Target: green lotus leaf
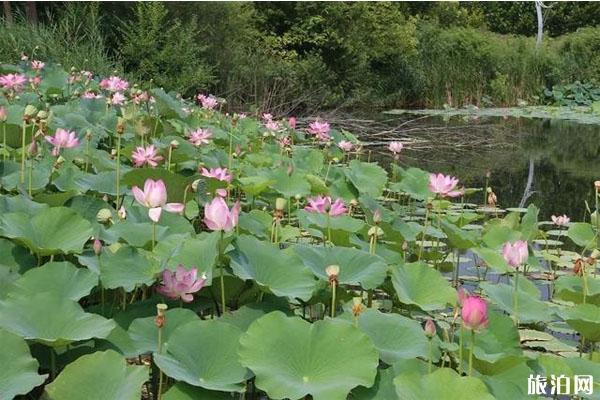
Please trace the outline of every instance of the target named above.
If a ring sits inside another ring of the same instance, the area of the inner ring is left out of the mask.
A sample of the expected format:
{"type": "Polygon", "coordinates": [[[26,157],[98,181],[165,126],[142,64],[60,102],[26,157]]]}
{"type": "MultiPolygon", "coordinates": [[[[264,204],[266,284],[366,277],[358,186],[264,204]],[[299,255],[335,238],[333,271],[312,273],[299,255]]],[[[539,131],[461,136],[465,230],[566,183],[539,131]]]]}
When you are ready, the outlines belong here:
{"type": "Polygon", "coordinates": [[[478,239],[478,232],[465,230],[460,228],[457,226],[442,219],[441,224],[443,231],[447,236],[450,243],[457,249],[466,250],[476,246],[478,239]]]}
{"type": "Polygon", "coordinates": [[[570,224],[567,234],[570,239],[575,243],[580,246],[592,249],[596,247],[596,234],[595,234],[591,224],[587,223],[574,222],[570,224]]]}
{"type": "MultiPolygon", "coordinates": [[[[128,334],[134,342],[139,353],[154,352],[158,351],[158,331],[154,317],[147,317],[145,318],[139,318],[134,320],[129,327],[128,334]]],[[[163,342],[167,342],[175,329],[182,325],[199,319],[195,312],[191,310],[183,308],[177,308],[166,311],[166,322],[163,328],[162,335],[163,342]]]]}
{"type": "Polygon", "coordinates": [[[473,249],[473,252],[484,261],[486,265],[500,273],[507,273],[513,271],[508,265],[499,251],[483,247],[473,249]]]}
{"type": "Polygon", "coordinates": [[[109,246],[101,253],[99,263],[100,279],[104,288],[114,289],[117,288],[123,288],[128,292],[134,290],[136,286],[144,284],[151,285],[155,280],[155,274],[160,271],[158,264],[155,260],[148,258],[135,248],[127,246],[121,246],[116,252],[112,252],[109,246]]]}
{"type": "Polygon", "coordinates": [[[325,230],[329,228],[332,230],[339,230],[349,232],[357,232],[361,230],[365,224],[363,221],[353,218],[347,215],[343,215],[334,217],[329,217],[325,214],[316,213],[299,210],[297,214],[301,224],[305,226],[313,225],[325,230]]]}
{"type": "Polygon", "coordinates": [[[0,216],[0,234],[6,237],[12,238],[28,247],[37,254],[43,256],[64,253],[81,253],[84,245],[89,239],[92,234],[92,228],[91,224],[74,211],[64,207],[56,207],[41,210],[32,216],[21,212],[4,214],[0,216]]]}
{"type": "Polygon", "coordinates": [[[405,193],[409,195],[414,199],[420,200],[424,200],[431,196],[431,192],[429,190],[429,173],[418,168],[409,168],[405,170],[400,169],[401,176],[400,177],[400,181],[391,185],[391,189],[395,191],[405,193]]]}
{"type": "MultiPolygon", "coordinates": [[[[563,300],[573,302],[578,304],[583,302],[583,297],[584,285],[583,278],[578,276],[560,276],[555,283],[555,287],[556,297],[563,300]]],[[[586,302],[600,307],[600,279],[591,275],[587,277],[587,291],[586,302]]]]}
{"type": "Polygon", "coordinates": [[[303,174],[298,172],[294,172],[290,175],[283,169],[279,169],[271,174],[271,178],[275,181],[272,188],[286,198],[290,198],[298,195],[303,196],[309,195],[311,192],[311,187],[303,174]]]}
{"type": "Polygon", "coordinates": [[[590,304],[579,304],[577,306],[561,310],[559,314],[567,323],[571,327],[582,335],[588,340],[594,342],[600,341],[600,307],[590,304]]]}
{"type": "Polygon", "coordinates": [[[98,315],[84,312],[79,304],[59,294],[51,292],[43,292],[26,296],[10,297],[6,300],[0,302],[0,327],[19,335],[26,339],[34,339],[51,346],[61,346],[71,342],[94,338],[105,338],[115,326],[114,321],[106,319],[98,315]]]}
{"type": "Polygon", "coordinates": [[[380,285],[386,277],[387,270],[387,266],[384,260],[380,257],[354,248],[334,247],[333,248],[325,247],[308,246],[296,245],[294,250],[302,260],[305,266],[311,269],[315,275],[324,280],[328,279],[324,269],[330,265],[335,264],[340,266],[340,272],[338,276],[338,280],[340,284],[345,284],[360,285],[365,289],[373,289],[380,285]]]}
{"type": "Polygon", "coordinates": [[[260,285],[267,288],[276,295],[302,299],[306,301],[310,298],[315,287],[315,281],[311,272],[305,267],[300,259],[293,253],[280,250],[275,246],[246,235],[241,235],[236,240],[236,251],[230,253],[231,261],[231,266],[235,275],[245,280],[251,279],[260,285]]]}
{"type": "Polygon", "coordinates": [[[492,225],[487,229],[482,238],[484,242],[489,248],[496,249],[500,248],[503,244],[510,241],[511,242],[520,239],[520,234],[509,226],[503,225],[492,225]]]}
{"type": "Polygon", "coordinates": [[[281,311],[288,315],[292,315],[292,312],[289,308],[287,301],[275,302],[268,302],[264,300],[259,303],[249,303],[232,312],[222,315],[220,320],[236,326],[241,330],[245,332],[252,323],[259,318],[273,311],[281,311]]]}
{"type": "MultiPolygon", "coordinates": [[[[259,238],[271,240],[271,235],[273,227],[273,216],[264,211],[255,209],[247,213],[241,214],[239,218],[239,228],[259,238]]],[[[300,229],[294,226],[286,224],[278,227],[277,233],[279,242],[285,242],[293,238],[299,237],[301,233],[300,229]]]]}
{"type": "Polygon", "coordinates": [[[11,399],[18,395],[25,395],[34,388],[42,384],[48,375],[39,375],[38,372],[39,365],[37,360],[31,356],[29,348],[24,339],[12,333],[0,329],[0,343],[2,343],[2,350],[0,353],[0,365],[2,365],[0,372],[0,391],[3,399],[11,399]]]}
{"type": "MultiPolygon", "coordinates": [[[[525,290],[519,289],[518,294],[518,315],[519,321],[524,323],[547,322],[552,320],[554,309],[546,303],[533,296],[525,290]]],[[[499,284],[495,285],[484,281],[480,286],[484,292],[489,298],[492,303],[502,310],[514,316],[513,302],[514,286],[503,284],[499,284]]]]}
{"type": "MultiPolygon", "coordinates": [[[[358,317],[358,325],[359,329],[369,336],[373,342],[380,355],[380,359],[390,365],[401,360],[410,359],[418,357],[429,358],[429,341],[425,334],[422,326],[416,321],[398,314],[386,314],[374,309],[367,309],[358,317]]],[[[440,354],[436,340],[434,347],[433,359],[437,360],[440,354]]]]}
{"type": "MultiPolygon", "coordinates": [[[[30,168],[27,162],[24,182],[21,184],[20,177],[20,173],[21,169],[20,164],[12,161],[0,162],[0,185],[4,187],[13,190],[21,186],[28,189],[30,179],[28,170],[30,168]]],[[[53,161],[49,159],[34,163],[31,173],[31,184],[32,190],[37,190],[45,188],[49,181],[52,170],[53,161]]]]}
{"type": "Polygon", "coordinates": [[[449,304],[454,304],[457,298],[456,291],[452,288],[447,280],[435,269],[422,262],[404,264],[393,270],[392,277],[392,282],[400,301],[406,304],[414,304],[427,311],[445,308],[449,304]]]}
{"type": "Polygon", "coordinates": [[[246,368],[239,363],[238,356],[239,339],[243,332],[236,327],[217,320],[211,321],[194,321],[181,325],[170,334],[169,339],[165,343],[161,354],[154,352],[154,360],[159,368],[169,377],[196,386],[211,390],[224,391],[243,391],[243,383],[250,375],[246,368]]]}
{"type": "Polygon", "coordinates": [[[311,324],[297,317],[288,317],[279,311],[275,311],[264,316],[254,322],[240,340],[241,346],[239,351],[241,363],[250,369],[256,376],[256,386],[267,393],[269,397],[276,399],[288,398],[294,400],[310,394],[314,400],[339,400],[346,399],[351,389],[360,385],[369,387],[374,383],[378,362],[378,354],[370,339],[350,323],[342,320],[322,320],[311,324]]]}
{"type": "Polygon", "coordinates": [[[249,195],[254,196],[258,195],[269,188],[276,182],[275,180],[265,176],[250,176],[246,177],[239,178],[241,185],[242,190],[249,195]]]}
{"type": "Polygon", "coordinates": [[[50,400],[112,400],[116,399],[123,400],[139,400],[142,396],[142,386],[149,378],[149,368],[145,366],[135,366],[129,365],[124,357],[112,350],[97,352],[82,356],[66,366],[56,379],[45,388],[50,400]]]}
{"type": "Polygon", "coordinates": [[[368,163],[357,160],[352,160],[344,171],[347,177],[360,193],[365,193],[375,197],[380,196],[387,181],[387,173],[385,170],[375,163],[368,163]]]}
{"type": "Polygon", "coordinates": [[[393,381],[396,374],[393,368],[379,369],[374,385],[368,389],[360,386],[353,390],[351,395],[353,400],[397,400],[398,398],[393,381]]]}
{"type": "Polygon", "coordinates": [[[49,262],[41,267],[28,270],[20,279],[15,282],[11,295],[28,296],[43,292],[51,292],[74,301],[77,301],[88,295],[98,282],[98,277],[92,272],[84,268],[78,268],[69,262],[49,262]]]}
{"type": "Polygon", "coordinates": [[[35,214],[44,209],[49,208],[46,204],[38,203],[33,201],[27,197],[22,195],[18,195],[13,197],[5,196],[0,196],[0,213],[12,213],[21,212],[29,214],[35,214]]]}
{"type": "Polygon", "coordinates": [[[18,244],[4,238],[0,238],[0,253],[3,257],[0,257],[0,270],[7,270],[13,272],[23,272],[35,266],[37,262],[34,256],[32,256],[26,248],[18,245],[18,244]]]}
{"type": "Polygon", "coordinates": [[[417,373],[412,372],[401,374],[394,379],[397,394],[400,400],[440,399],[449,400],[494,400],[494,398],[489,392],[486,386],[481,380],[471,377],[461,377],[455,370],[448,368],[441,368],[430,374],[421,376],[417,373]]]}
{"type": "Polygon", "coordinates": [[[178,382],[170,388],[162,397],[163,400],[232,400],[232,396],[231,393],[225,392],[220,392],[208,390],[203,388],[190,385],[183,382],[178,382]]]}

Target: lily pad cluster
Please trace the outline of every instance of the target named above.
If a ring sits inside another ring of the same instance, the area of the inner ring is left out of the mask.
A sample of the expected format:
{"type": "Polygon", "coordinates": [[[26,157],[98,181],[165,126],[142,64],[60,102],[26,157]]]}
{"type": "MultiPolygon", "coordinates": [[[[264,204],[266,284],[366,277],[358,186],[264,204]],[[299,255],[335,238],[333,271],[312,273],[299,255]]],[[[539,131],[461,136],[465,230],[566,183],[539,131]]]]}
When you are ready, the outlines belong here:
{"type": "Polygon", "coordinates": [[[572,222],[567,218],[539,222],[537,208],[505,209],[485,194],[492,188],[463,188],[457,178],[402,166],[402,143],[390,145],[389,164],[374,163],[356,136],[320,120],[306,120],[261,114],[227,113],[220,99],[204,93],[191,100],[157,89],[143,90],[118,77],[98,77],[87,71],[65,71],[58,65],[26,63],[0,66],[3,83],[0,93],[0,334],[0,399],[24,395],[54,399],[318,399],[510,399],[528,396],[528,376],[592,375],[597,396],[600,391],[600,282],[597,265],[600,226],[596,209],[586,221],[572,222]]]}

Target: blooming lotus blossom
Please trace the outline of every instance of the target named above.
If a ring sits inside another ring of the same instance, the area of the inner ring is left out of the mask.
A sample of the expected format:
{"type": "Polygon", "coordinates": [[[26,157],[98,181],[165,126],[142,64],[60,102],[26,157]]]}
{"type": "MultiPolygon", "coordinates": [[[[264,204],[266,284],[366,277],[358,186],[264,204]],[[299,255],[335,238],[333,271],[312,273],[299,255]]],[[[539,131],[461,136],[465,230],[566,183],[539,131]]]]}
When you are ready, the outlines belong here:
{"type": "Polygon", "coordinates": [[[209,170],[203,167],[201,170],[201,175],[206,177],[213,178],[214,178],[220,181],[231,182],[232,178],[232,175],[228,172],[227,168],[212,168],[209,170]]]}
{"type": "Polygon", "coordinates": [[[77,147],[80,143],[75,132],[72,131],[68,131],[64,129],[58,128],[55,132],[54,136],[45,136],[45,140],[54,146],[52,152],[52,156],[59,156],[61,148],[72,148],[77,147]]]}
{"type": "Polygon", "coordinates": [[[139,105],[146,102],[150,102],[153,97],[152,97],[145,91],[133,95],[132,100],[134,104],[139,105]]]}
{"type": "Polygon", "coordinates": [[[279,145],[281,148],[285,148],[291,146],[292,142],[291,143],[291,138],[288,136],[284,136],[279,139],[279,145]]]}
{"type": "Polygon", "coordinates": [[[163,161],[163,157],[158,154],[158,149],[154,145],[150,145],[146,147],[138,146],[132,153],[132,159],[135,167],[140,167],[146,164],[155,168],[162,159],[163,161]]]}
{"type": "Polygon", "coordinates": [[[99,99],[103,97],[102,95],[97,94],[93,92],[88,91],[86,92],[85,92],[80,96],[84,99],[92,100],[95,99],[99,99]]]}
{"type": "Polygon", "coordinates": [[[193,301],[193,293],[197,292],[203,288],[207,278],[204,272],[199,279],[197,276],[197,268],[187,269],[181,264],[176,267],[176,271],[172,271],[165,269],[162,274],[162,284],[157,287],[157,291],[168,298],[175,300],[180,299],[184,302],[189,302],[193,301]]]}
{"type": "Polygon", "coordinates": [[[118,92],[115,92],[110,99],[110,103],[113,105],[117,105],[122,106],[124,103],[126,99],[126,98],[122,93],[118,92]]]}
{"type": "Polygon", "coordinates": [[[348,211],[342,199],[340,198],[336,199],[333,203],[330,196],[317,196],[308,199],[308,204],[305,208],[306,211],[319,213],[323,214],[327,214],[331,216],[337,216],[342,215],[348,211]]]}
{"type": "Polygon", "coordinates": [[[288,125],[291,129],[295,129],[296,127],[297,122],[295,117],[293,116],[288,119],[288,125]]]}
{"type": "Polygon", "coordinates": [[[478,296],[469,296],[463,301],[461,315],[463,321],[463,325],[468,329],[478,331],[486,327],[489,322],[488,317],[487,304],[485,300],[478,296]]]}
{"type": "Polygon", "coordinates": [[[527,241],[519,240],[513,243],[507,242],[503,245],[502,252],[503,257],[508,264],[513,268],[517,268],[526,262],[529,255],[527,241]]]}
{"type": "Polygon", "coordinates": [[[319,140],[326,141],[330,140],[331,138],[329,134],[330,130],[330,125],[326,122],[315,121],[310,124],[309,125],[308,133],[316,136],[319,140]]]}
{"type": "Polygon", "coordinates": [[[83,70],[79,73],[88,80],[91,80],[93,77],[93,73],[91,71],[83,70]]]}
{"type": "Polygon", "coordinates": [[[215,108],[218,104],[218,100],[213,96],[211,95],[207,96],[200,94],[196,97],[201,104],[203,108],[211,110],[215,108]]]}
{"type": "Polygon", "coordinates": [[[6,90],[11,90],[15,92],[20,92],[28,81],[25,75],[21,74],[8,74],[0,76],[0,87],[6,90]]]}
{"type": "Polygon", "coordinates": [[[204,209],[205,215],[204,222],[208,228],[214,231],[231,231],[237,224],[239,215],[241,208],[239,201],[238,200],[230,210],[222,196],[214,198],[210,203],[206,204],[204,209]]]}
{"type": "Polygon", "coordinates": [[[429,189],[430,191],[439,195],[442,197],[456,197],[460,196],[464,194],[464,189],[454,190],[459,182],[457,178],[450,176],[446,176],[440,173],[436,174],[430,174],[429,183],[429,189]]]}
{"type": "Polygon", "coordinates": [[[351,142],[349,141],[343,140],[338,143],[338,147],[343,151],[348,152],[352,151],[354,147],[354,144],[351,142]]]}
{"type": "Polygon", "coordinates": [[[269,113],[263,113],[262,116],[263,122],[265,122],[265,123],[273,120],[273,115],[269,113]]]}
{"type": "Polygon", "coordinates": [[[270,120],[265,123],[265,127],[269,130],[274,131],[278,131],[280,128],[280,126],[278,122],[270,120]]]}
{"type": "Polygon", "coordinates": [[[117,76],[113,76],[103,79],[100,83],[100,87],[105,90],[112,92],[121,92],[125,91],[129,87],[129,83],[123,79],[117,76]]]}
{"type": "Polygon", "coordinates": [[[394,155],[397,155],[402,151],[403,147],[404,147],[402,142],[396,141],[394,141],[389,143],[388,148],[394,155]]]}
{"type": "Polygon", "coordinates": [[[569,217],[565,215],[559,216],[552,215],[551,218],[552,221],[555,225],[560,226],[565,226],[569,224],[570,220],[570,218],[569,217]]]}
{"type": "Polygon", "coordinates": [[[189,133],[188,137],[188,141],[195,146],[199,146],[203,144],[207,144],[210,143],[210,139],[212,138],[212,134],[209,130],[205,129],[197,129],[189,133]]]}
{"type": "Polygon", "coordinates": [[[161,180],[155,181],[151,179],[146,179],[143,192],[139,187],[135,186],[132,187],[132,191],[135,199],[138,203],[149,209],[148,213],[151,220],[156,223],[159,221],[163,209],[166,211],[176,213],[182,213],[185,207],[184,204],[178,203],[167,203],[167,193],[165,183],[161,180]]]}
{"type": "Polygon", "coordinates": [[[37,60],[33,60],[31,63],[31,68],[37,71],[41,71],[45,66],[45,63],[41,61],[37,60]]]}

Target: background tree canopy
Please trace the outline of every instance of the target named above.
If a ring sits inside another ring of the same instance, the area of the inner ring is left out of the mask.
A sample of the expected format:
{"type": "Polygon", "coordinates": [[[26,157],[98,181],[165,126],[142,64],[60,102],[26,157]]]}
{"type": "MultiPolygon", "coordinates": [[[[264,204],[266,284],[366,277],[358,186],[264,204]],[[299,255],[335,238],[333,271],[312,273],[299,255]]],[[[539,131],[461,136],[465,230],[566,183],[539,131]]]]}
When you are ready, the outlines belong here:
{"type": "Polygon", "coordinates": [[[0,60],[15,63],[24,52],[31,57],[63,63],[66,67],[84,68],[107,74],[115,70],[132,78],[189,95],[199,92],[210,92],[226,98],[230,108],[250,107],[286,112],[341,107],[367,110],[388,107],[440,107],[444,105],[513,105],[525,100],[531,103],[545,101],[544,90],[578,81],[594,82],[600,71],[600,30],[595,27],[600,20],[600,2],[547,2],[545,11],[545,39],[541,49],[535,49],[536,17],[534,2],[334,2],[201,2],[158,2],[44,3],[4,2],[4,20],[1,26],[0,60]]]}

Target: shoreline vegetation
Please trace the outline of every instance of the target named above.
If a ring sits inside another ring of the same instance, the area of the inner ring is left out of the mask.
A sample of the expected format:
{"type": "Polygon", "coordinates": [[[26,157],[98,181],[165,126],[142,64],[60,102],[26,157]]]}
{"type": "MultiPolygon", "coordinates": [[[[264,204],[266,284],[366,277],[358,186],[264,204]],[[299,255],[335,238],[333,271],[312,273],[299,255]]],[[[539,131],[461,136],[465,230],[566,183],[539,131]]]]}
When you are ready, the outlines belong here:
{"type": "Polygon", "coordinates": [[[198,92],[213,92],[226,101],[225,108],[231,111],[268,110],[277,115],[311,115],[326,110],[344,109],[370,112],[395,108],[411,109],[474,106],[482,107],[563,104],[569,90],[576,104],[600,97],[597,79],[600,73],[600,28],[593,27],[600,21],[600,6],[594,3],[553,3],[545,12],[545,33],[541,48],[535,48],[535,8],[533,2],[497,3],[317,3],[313,2],[263,3],[139,3],[37,4],[36,24],[30,22],[26,10],[13,2],[11,23],[5,16],[0,26],[0,58],[5,62],[18,62],[22,51],[31,57],[62,64],[67,70],[75,66],[107,75],[116,72],[134,80],[189,96],[198,92]]]}

